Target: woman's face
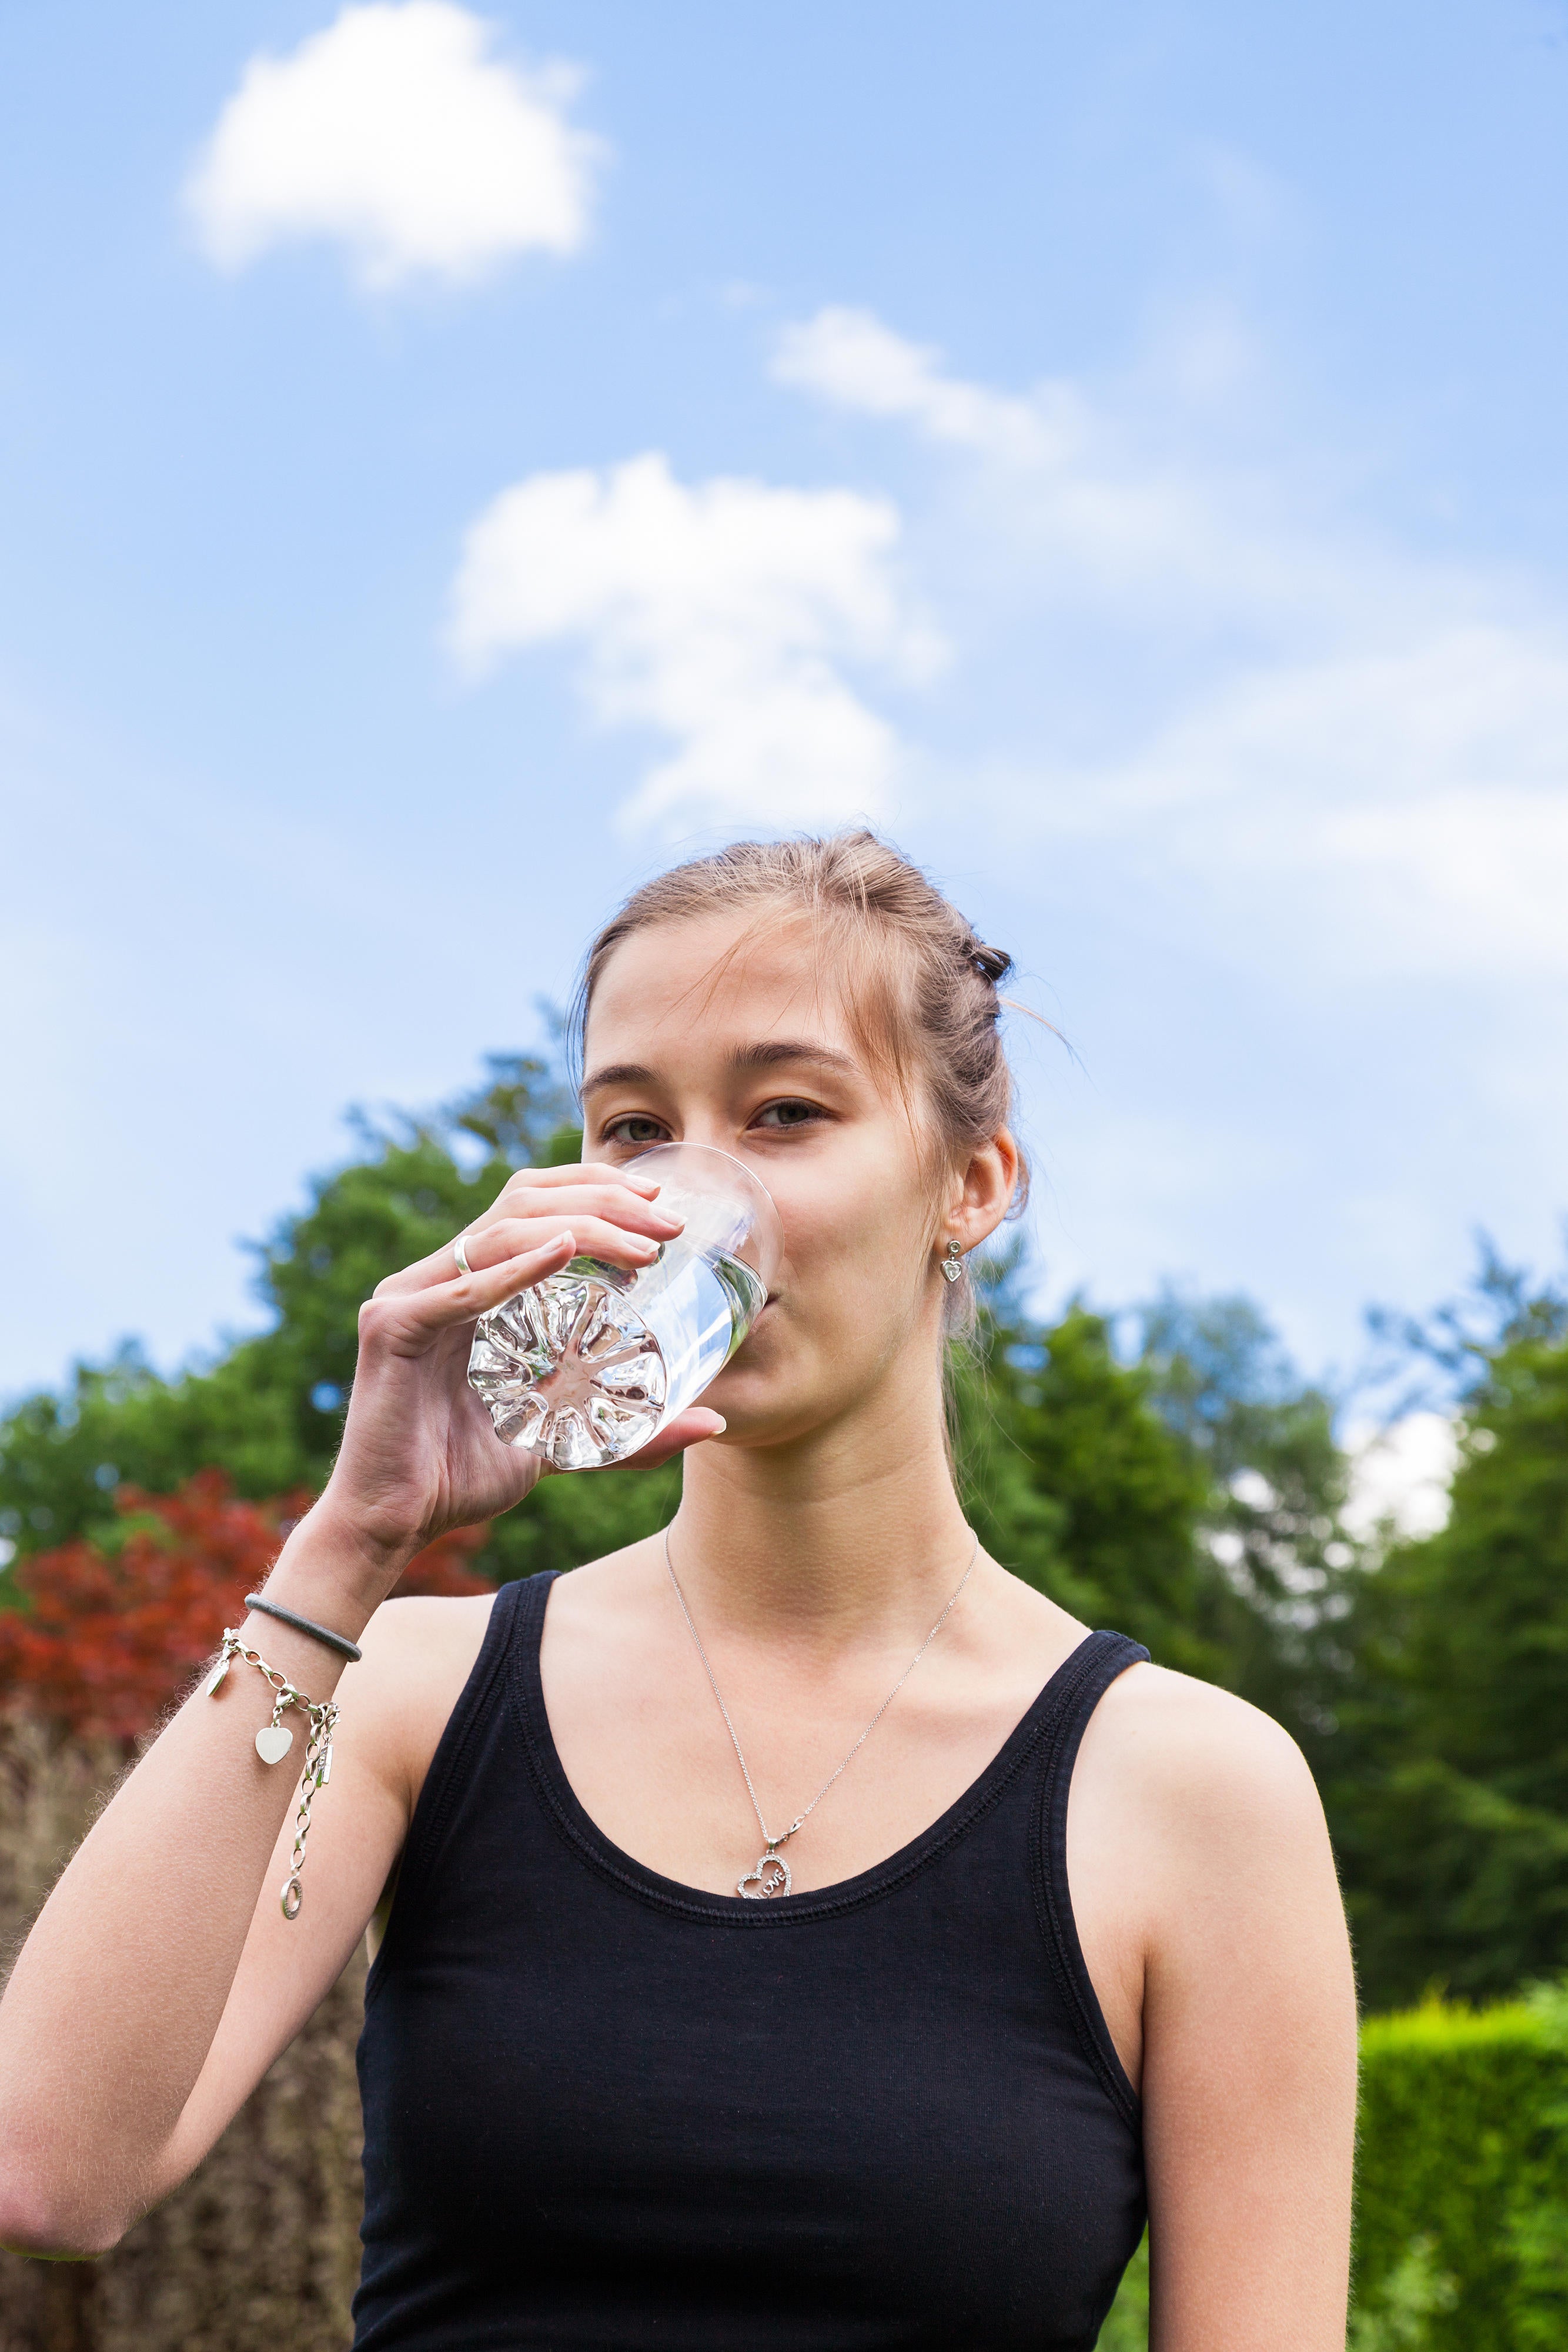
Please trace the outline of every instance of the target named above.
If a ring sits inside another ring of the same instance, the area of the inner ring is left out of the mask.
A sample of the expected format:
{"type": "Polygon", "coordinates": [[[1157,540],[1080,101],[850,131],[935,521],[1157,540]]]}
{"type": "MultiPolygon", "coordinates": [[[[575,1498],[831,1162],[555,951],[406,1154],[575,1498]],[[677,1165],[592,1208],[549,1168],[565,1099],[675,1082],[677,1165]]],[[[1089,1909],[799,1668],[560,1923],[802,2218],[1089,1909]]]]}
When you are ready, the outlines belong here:
{"type": "MultiPolygon", "coordinates": [[[[614,950],[595,988],[585,1039],[583,1159],[621,1161],[667,1139],[715,1145],[746,1162],[770,1191],[783,1224],[784,1259],[769,1299],[744,1347],[703,1399],[726,1415],[732,1440],[768,1443],[799,1436],[861,1405],[889,1379],[935,1381],[941,1320],[936,1234],[946,1202],[934,1200],[928,1159],[897,1085],[868,1066],[830,985],[820,986],[805,921],[768,923],[740,945],[746,919],[727,914],[663,924],[636,932],[614,950]]],[[[983,1226],[994,1224],[1007,1204],[1005,1190],[983,1226]]],[[[953,1172],[952,1200],[963,1196],[964,1171],[953,1172]]]]}

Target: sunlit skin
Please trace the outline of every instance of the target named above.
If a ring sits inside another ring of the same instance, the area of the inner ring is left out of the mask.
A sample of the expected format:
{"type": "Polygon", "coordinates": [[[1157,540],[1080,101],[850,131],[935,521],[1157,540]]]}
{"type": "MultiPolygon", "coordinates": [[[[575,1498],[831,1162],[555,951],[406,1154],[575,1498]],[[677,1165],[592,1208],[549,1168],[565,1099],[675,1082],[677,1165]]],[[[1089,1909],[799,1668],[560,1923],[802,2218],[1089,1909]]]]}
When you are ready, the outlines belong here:
{"type": "MultiPolygon", "coordinates": [[[[478,1650],[490,1601],[382,1601],[422,1541],[520,1501],[538,1474],[531,1457],[500,1447],[464,1377],[474,1317],[583,1251],[643,1264],[675,1228],[624,1162],[667,1138],[718,1145],[752,1167],[778,1202],[786,1252],[771,1297],[745,1347],[703,1399],[640,1457],[686,1456],[671,1551],[741,1735],[769,1827],[783,1827],[831,1771],[894,1685],[958,1582],[973,1549],[942,1442],[942,1253],[950,1238],[967,1255],[998,1229],[1019,1174],[1011,1136],[944,1151],[919,1089],[875,1065],[799,920],[755,931],[718,916],[640,931],[617,948],[597,988],[586,1037],[584,1166],[519,1173],[466,1237],[467,1278],[446,1248],[382,1285],[361,1318],[361,1353],[340,1457],[322,1500],[287,1542],[271,1596],[364,1639],[365,1657],[336,1691],[343,1710],[331,1788],[317,1803],[302,1917],[287,1927],[277,1911],[291,1788],[256,1765],[248,1735],[267,1718],[261,1682],[231,1675],[222,1704],[191,1701],[113,1801],[60,1883],[0,2005],[0,2240],[49,2251],[100,2248],[190,2169],[330,1985],[385,1896],[430,1758],[478,1650]]],[[[1144,1664],[1114,1683],[1089,1725],[1071,1789],[1068,1862],[1080,1940],[1114,2042],[1145,2102],[1158,2352],[1342,2352],[1355,2038],[1348,1948],[1320,1806],[1298,1752],[1278,1727],[1225,1694],[1144,1664]]],[[[587,1565],[551,1588],[541,1656],[549,1716],[568,1779],[601,1832],[641,1862],[683,1884],[729,1895],[760,1840],[729,1743],[653,1540],[587,1565]]],[[[876,1732],[789,1849],[798,1890],[834,1884],[897,1853],[972,1783],[1086,1629],[982,1554],[956,1609],[876,1732]]],[[[318,1697],[340,1678],[325,1652],[283,1626],[251,1619],[246,1638],[318,1697]]]]}

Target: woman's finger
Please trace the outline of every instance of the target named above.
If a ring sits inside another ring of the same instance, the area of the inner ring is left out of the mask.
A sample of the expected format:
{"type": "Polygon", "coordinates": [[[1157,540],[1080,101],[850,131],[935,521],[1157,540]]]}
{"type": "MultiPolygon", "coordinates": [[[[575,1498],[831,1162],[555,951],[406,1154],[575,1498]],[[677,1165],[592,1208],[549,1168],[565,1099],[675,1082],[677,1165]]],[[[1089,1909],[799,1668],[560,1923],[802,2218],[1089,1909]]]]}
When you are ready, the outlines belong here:
{"type": "Polygon", "coordinates": [[[507,1180],[497,1200],[503,1201],[509,1194],[537,1187],[548,1189],[581,1183],[610,1184],[653,1199],[660,1189],[657,1181],[629,1167],[611,1162],[586,1161],[543,1168],[530,1168],[516,1171],[507,1180]]]}
{"type": "Polygon", "coordinates": [[[526,1249],[538,1246],[569,1226],[577,1238],[579,1254],[601,1257],[633,1270],[654,1262],[663,1244],[674,1236],[667,1234],[646,1234],[593,1215],[575,1213],[570,1216],[507,1220],[495,1227],[476,1229],[463,1237],[468,1264],[475,1270],[520,1254],[526,1249]]]}
{"type": "MultiPolygon", "coordinates": [[[[633,1268],[653,1261],[659,1245],[682,1230],[682,1220],[666,1216],[630,1193],[589,1190],[580,1202],[574,1193],[554,1196],[546,1213],[497,1216],[494,1211],[458,1235],[470,1267],[476,1271],[538,1245],[569,1224],[579,1236],[582,1250],[633,1268]]],[[[414,1292],[446,1283],[459,1271],[454,1243],[446,1243],[426,1257],[382,1279],[375,1297],[414,1292]]]]}
{"type": "MultiPolygon", "coordinates": [[[[665,1236],[644,1235],[590,1214],[508,1220],[497,1227],[475,1229],[461,1237],[469,1269],[476,1274],[543,1245],[568,1229],[576,1236],[577,1254],[603,1258],[634,1271],[655,1261],[665,1236]]],[[[438,1280],[449,1280],[456,1270],[455,1255],[449,1250],[445,1266],[438,1265],[438,1280]]]]}
{"type": "Polygon", "coordinates": [[[361,1353],[382,1347],[392,1354],[417,1355],[425,1351],[439,1334],[470,1322],[560,1269],[578,1250],[577,1238],[570,1229],[532,1248],[505,1259],[494,1266],[411,1290],[389,1290],[384,1285],[360,1312],[361,1353]]]}
{"type": "Polygon", "coordinates": [[[571,1222],[591,1216],[665,1240],[683,1228],[683,1218],[624,1187],[586,1183],[547,1192],[526,1190],[507,1193],[466,1229],[466,1235],[486,1233],[526,1220],[548,1216],[571,1222]]]}

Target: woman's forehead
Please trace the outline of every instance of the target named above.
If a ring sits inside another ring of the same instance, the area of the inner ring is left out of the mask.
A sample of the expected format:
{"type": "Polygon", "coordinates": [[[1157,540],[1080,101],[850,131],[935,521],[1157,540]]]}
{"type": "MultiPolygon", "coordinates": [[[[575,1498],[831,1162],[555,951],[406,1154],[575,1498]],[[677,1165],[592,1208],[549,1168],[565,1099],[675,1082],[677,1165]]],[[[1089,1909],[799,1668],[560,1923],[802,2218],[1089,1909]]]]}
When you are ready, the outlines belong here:
{"type": "Polygon", "coordinates": [[[713,916],[645,927],[617,945],[595,984],[585,1027],[600,1060],[612,1034],[690,1033],[694,1025],[728,1039],[736,1030],[762,1039],[771,1034],[810,1034],[841,1050],[854,1050],[839,990],[825,983],[821,961],[813,954],[810,926],[801,919],[757,925],[754,918],[713,916]]]}

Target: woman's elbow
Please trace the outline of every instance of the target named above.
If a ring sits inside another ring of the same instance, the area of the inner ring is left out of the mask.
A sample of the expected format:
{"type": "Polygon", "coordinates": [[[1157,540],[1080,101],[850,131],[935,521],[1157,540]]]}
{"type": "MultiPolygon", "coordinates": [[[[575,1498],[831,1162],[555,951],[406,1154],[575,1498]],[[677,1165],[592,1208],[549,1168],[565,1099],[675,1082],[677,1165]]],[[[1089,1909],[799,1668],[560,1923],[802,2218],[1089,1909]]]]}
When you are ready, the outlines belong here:
{"type": "Polygon", "coordinates": [[[110,2251],[125,2232],[126,2220],[93,2208],[82,2200],[53,2192],[37,2179],[0,2169],[0,2249],[37,2259],[60,2261],[92,2260],[110,2251]]]}

